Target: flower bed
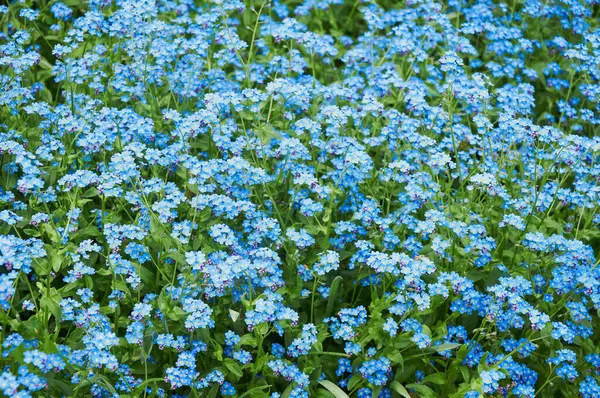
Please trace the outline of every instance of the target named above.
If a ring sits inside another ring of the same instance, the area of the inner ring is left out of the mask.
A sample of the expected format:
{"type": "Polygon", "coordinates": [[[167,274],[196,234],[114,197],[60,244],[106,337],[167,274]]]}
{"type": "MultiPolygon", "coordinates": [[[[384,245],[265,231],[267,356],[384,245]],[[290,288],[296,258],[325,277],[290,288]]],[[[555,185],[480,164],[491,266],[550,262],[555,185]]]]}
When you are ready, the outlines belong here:
{"type": "Polygon", "coordinates": [[[600,10],[594,0],[454,1],[270,0],[89,0],[26,0],[0,6],[0,341],[2,348],[0,392],[9,397],[360,397],[574,397],[599,398],[600,206],[600,10]]]}

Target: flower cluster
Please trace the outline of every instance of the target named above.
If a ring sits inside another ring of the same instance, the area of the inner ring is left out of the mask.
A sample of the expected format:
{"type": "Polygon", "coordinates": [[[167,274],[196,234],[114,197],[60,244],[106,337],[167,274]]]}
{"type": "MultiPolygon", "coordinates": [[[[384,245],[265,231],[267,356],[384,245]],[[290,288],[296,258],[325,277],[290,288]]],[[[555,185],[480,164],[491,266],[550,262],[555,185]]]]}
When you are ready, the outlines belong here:
{"type": "Polygon", "coordinates": [[[1,356],[0,395],[10,397],[195,397],[238,396],[264,398],[344,397],[600,397],[600,75],[600,23],[597,0],[412,0],[403,2],[362,0],[68,0],[17,0],[0,4],[0,331],[1,356]]]}

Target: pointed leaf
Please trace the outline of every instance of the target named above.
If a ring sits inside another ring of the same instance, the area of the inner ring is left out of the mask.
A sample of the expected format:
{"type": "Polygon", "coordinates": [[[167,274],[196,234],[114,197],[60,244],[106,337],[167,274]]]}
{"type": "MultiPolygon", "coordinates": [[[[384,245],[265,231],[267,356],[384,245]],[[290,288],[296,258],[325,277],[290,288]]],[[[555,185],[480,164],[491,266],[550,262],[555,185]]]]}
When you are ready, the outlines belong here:
{"type": "Polygon", "coordinates": [[[325,315],[325,317],[329,317],[333,310],[336,301],[338,297],[338,294],[341,290],[341,285],[343,280],[341,276],[338,275],[333,281],[330,288],[329,298],[328,299],[325,315]]]}
{"type": "Polygon", "coordinates": [[[406,398],[411,398],[410,394],[408,392],[404,386],[398,382],[397,381],[393,381],[390,385],[390,388],[395,391],[403,397],[406,398]]]}
{"type": "Polygon", "coordinates": [[[444,343],[437,346],[431,347],[436,351],[440,352],[442,351],[451,350],[461,346],[463,344],[455,343],[444,343]]]}
{"type": "Polygon", "coordinates": [[[325,380],[321,381],[319,381],[319,385],[320,384],[330,392],[337,398],[349,398],[347,394],[335,384],[329,381],[325,380]]]}

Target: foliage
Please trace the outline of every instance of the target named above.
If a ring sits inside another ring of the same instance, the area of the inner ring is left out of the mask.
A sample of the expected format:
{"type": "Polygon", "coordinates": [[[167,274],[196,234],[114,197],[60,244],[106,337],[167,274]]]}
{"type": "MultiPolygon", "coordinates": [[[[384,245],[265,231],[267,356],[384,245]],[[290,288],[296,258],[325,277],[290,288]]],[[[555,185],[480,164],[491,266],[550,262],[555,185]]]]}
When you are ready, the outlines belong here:
{"type": "Polygon", "coordinates": [[[595,0],[499,0],[405,1],[321,0],[215,0],[209,3],[189,0],[24,0],[0,6],[0,307],[2,355],[1,393],[10,397],[361,397],[600,397],[600,289],[598,211],[600,203],[600,14],[595,0]]]}

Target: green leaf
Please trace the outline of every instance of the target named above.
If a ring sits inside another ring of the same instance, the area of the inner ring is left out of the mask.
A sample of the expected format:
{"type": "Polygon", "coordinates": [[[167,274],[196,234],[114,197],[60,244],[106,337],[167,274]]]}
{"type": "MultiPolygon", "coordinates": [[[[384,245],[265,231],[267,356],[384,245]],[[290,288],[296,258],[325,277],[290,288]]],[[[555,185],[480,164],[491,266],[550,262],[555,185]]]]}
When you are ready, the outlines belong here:
{"type": "Polygon", "coordinates": [[[77,203],[77,207],[83,208],[84,205],[92,201],[91,199],[80,199],[75,203],[77,203]]]}
{"type": "MultiPolygon", "coordinates": [[[[172,252],[168,253],[163,253],[160,258],[169,258],[175,261],[176,264],[183,264],[187,264],[185,257],[182,253],[175,252],[172,252]]],[[[164,243],[165,247],[167,247],[170,245],[171,239],[166,239],[164,238],[160,241],[164,243]]],[[[176,267],[176,265],[172,266],[176,267]]]]}
{"type": "Polygon", "coordinates": [[[327,304],[325,313],[325,317],[329,317],[333,310],[336,300],[337,300],[339,291],[343,280],[340,275],[336,276],[331,285],[330,290],[329,296],[327,304]]]}
{"type": "Polygon", "coordinates": [[[88,189],[83,195],[84,198],[90,198],[94,197],[98,195],[98,192],[96,188],[94,187],[92,187],[88,189]]]}
{"type": "Polygon", "coordinates": [[[335,398],[335,397],[332,393],[327,390],[320,388],[318,389],[317,389],[314,395],[315,398],[335,398]]]}
{"type": "Polygon", "coordinates": [[[108,390],[111,394],[118,395],[116,390],[114,386],[111,383],[109,379],[102,375],[100,375],[96,374],[92,379],[93,380],[95,379],[98,384],[99,384],[108,390]]]}
{"type": "Polygon", "coordinates": [[[410,394],[408,392],[404,386],[398,382],[397,381],[393,381],[390,385],[390,388],[398,393],[403,397],[407,398],[411,398],[410,394]]]}
{"type": "Polygon", "coordinates": [[[425,377],[423,381],[428,382],[439,385],[443,385],[446,384],[446,379],[445,374],[437,372],[439,373],[432,374],[425,377]]]}
{"type": "Polygon", "coordinates": [[[240,117],[246,120],[254,120],[256,117],[253,113],[249,111],[242,110],[238,112],[238,113],[240,117]]]}
{"type": "MultiPolygon", "coordinates": [[[[243,393],[239,398],[242,398],[246,396],[256,397],[260,395],[259,391],[268,388],[272,386],[270,385],[264,385],[256,387],[255,387],[243,393]]],[[[261,393],[264,394],[267,396],[269,394],[261,393]]]]}
{"type": "Polygon", "coordinates": [[[25,228],[24,227],[23,232],[29,236],[38,237],[41,235],[39,231],[35,229],[31,228],[25,228]]]}
{"type": "Polygon", "coordinates": [[[414,389],[419,395],[420,397],[425,398],[438,398],[438,394],[437,394],[430,388],[424,385],[420,384],[408,384],[407,387],[414,389]]]}
{"type": "Polygon", "coordinates": [[[33,267],[35,271],[38,276],[47,276],[50,272],[50,265],[47,260],[39,260],[33,263],[33,267]]]}
{"type": "Polygon", "coordinates": [[[293,390],[293,384],[289,384],[287,388],[284,391],[281,396],[281,398],[288,398],[293,390]]]}
{"type": "Polygon", "coordinates": [[[215,384],[211,389],[206,396],[206,398],[214,398],[218,396],[219,385],[217,384],[215,384]]]}
{"type": "Polygon", "coordinates": [[[50,384],[60,390],[64,396],[72,396],[74,392],[70,385],[62,381],[58,380],[52,380],[50,384]]]}
{"type": "Polygon", "coordinates": [[[223,359],[223,350],[221,346],[215,341],[213,339],[213,354],[218,361],[222,361],[223,359]]]}
{"type": "Polygon", "coordinates": [[[165,228],[163,224],[155,217],[151,217],[150,222],[150,228],[151,234],[153,238],[160,242],[162,235],[165,231],[165,228]]]}
{"type": "Polygon", "coordinates": [[[149,357],[151,352],[153,348],[153,337],[151,333],[146,333],[143,339],[143,343],[141,347],[141,356],[142,362],[146,362],[147,358],[149,357]]]}
{"type": "Polygon", "coordinates": [[[169,318],[175,321],[177,321],[187,316],[187,314],[182,308],[178,307],[174,307],[173,309],[169,310],[166,314],[169,318]]]}
{"type": "Polygon", "coordinates": [[[55,299],[57,298],[44,296],[40,299],[40,306],[50,311],[54,316],[57,321],[61,319],[61,315],[62,313],[61,308],[58,301],[55,299]]]}
{"type": "MultiPolygon", "coordinates": [[[[135,394],[139,394],[145,387],[151,383],[154,383],[164,381],[164,378],[160,377],[161,378],[152,378],[144,380],[144,381],[135,388],[134,392],[135,394]]],[[[135,395],[138,396],[140,395],[135,395]]]]}
{"type": "Polygon", "coordinates": [[[426,335],[430,337],[432,336],[432,334],[431,330],[427,325],[423,324],[422,327],[422,332],[426,335]]]}
{"type": "Polygon", "coordinates": [[[229,308],[229,313],[233,322],[236,322],[240,315],[240,313],[234,310],[230,309],[229,308]]]}
{"type": "MultiPolygon", "coordinates": [[[[349,390],[353,390],[363,379],[361,375],[362,374],[356,373],[349,379],[347,389],[349,390]]],[[[354,363],[353,366],[354,368],[354,363]]]]}
{"type": "Polygon", "coordinates": [[[47,235],[51,241],[51,242],[55,244],[59,244],[60,242],[60,237],[57,231],[49,224],[42,224],[42,228],[47,235]]]}
{"type": "Polygon", "coordinates": [[[319,385],[320,384],[330,392],[337,398],[349,398],[347,394],[335,384],[327,380],[322,380],[324,381],[319,381],[319,385]]]}
{"type": "Polygon", "coordinates": [[[393,364],[403,364],[404,360],[402,354],[398,352],[386,356],[392,363],[393,364]]]}
{"type": "Polygon", "coordinates": [[[155,279],[155,273],[151,271],[147,268],[143,266],[139,265],[138,264],[135,268],[138,274],[143,282],[149,285],[154,285],[155,279]]]}
{"type": "Polygon", "coordinates": [[[55,253],[52,257],[51,262],[52,268],[57,274],[60,270],[63,262],[63,256],[55,252],[55,253]]]}
{"type": "Polygon", "coordinates": [[[432,347],[435,351],[439,352],[449,350],[451,350],[459,347],[463,345],[462,344],[456,343],[444,343],[437,346],[432,347]]]}
{"type": "Polygon", "coordinates": [[[469,382],[470,378],[470,376],[468,368],[465,366],[460,366],[459,369],[463,378],[466,381],[464,382],[469,382]]]}
{"type": "Polygon", "coordinates": [[[83,238],[100,237],[103,235],[102,234],[95,225],[88,225],[88,226],[81,230],[77,231],[78,232],[73,235],[73,238],[83,238]]]}
{"type": "Polygon", "coordinates": [[[246,335],[241,336],[240,343],[238,343],[242,346],[247,346],[256,347],[257,345],[257,341],[255,337],[253,335],[249,334],[244,334],[246,335]]]}
{"type": "Polygon", "coordinates": [[[309,378],[311,381],[318,381],[318,379],[322,376],[323,372],[322,370],[322,366],[319,366],[313,370],[310,375],[309,378]]]}
{"type": "Polygon", "coordinates": [[[225,366],[229,371],[230,373],[238,378],[240,378],[243,376],[243,372],[239,364],[233,360],[232,360],[228,358],[223,361],[225,366]]]}
{"type": "Polygon", "coordinates": [[[259,127],[256,131],[256,133],[259,138],[263,144],[268,144],[271,140],[272,139],[281,139],[281,135],[276,131],[275,131],[271,125],[269,125],[265,124],[265,125],[259,127]]]}

